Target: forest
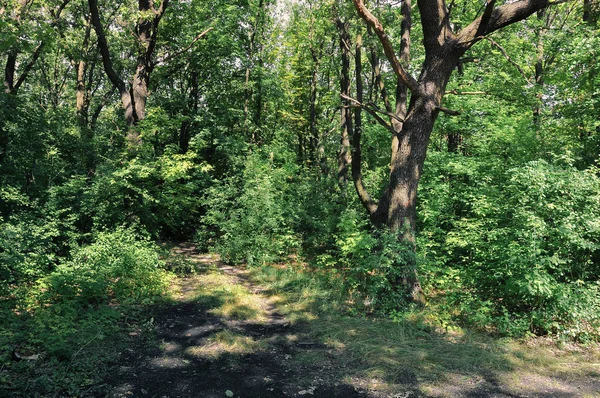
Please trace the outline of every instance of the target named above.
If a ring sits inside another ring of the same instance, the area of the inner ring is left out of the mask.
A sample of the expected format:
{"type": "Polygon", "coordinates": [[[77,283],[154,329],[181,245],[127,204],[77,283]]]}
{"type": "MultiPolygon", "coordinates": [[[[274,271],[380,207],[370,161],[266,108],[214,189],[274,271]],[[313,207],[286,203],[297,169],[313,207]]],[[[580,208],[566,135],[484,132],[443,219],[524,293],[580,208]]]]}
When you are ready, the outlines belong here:
{"type": "MultiPolygon", "coordinates": [[[[492,341],[549,341],[557,347],[594,347],[600,340],[600,4],[594,0],[416,0],[137,0],[0,0],[0,66],[4,71],[0,102],[0,396],[110,396],[100,379],[110,372],[120,353],[144,332],[151,337],[153,324],[175,286],[199,273],[195,258],[169,251],[187,245],[230,270],[245,270],[253,281],[290,297],[289,305],[313,299],[322,320],[328,310],[349,322],[382,322],[381,336],[396,328],[446,336],[467,333],[492,341]]],[[[462,396],[437,394],[423,388],[414,396],[462,396]]],[[[234,396],[224,384],[221,396],[234,396]]]]}

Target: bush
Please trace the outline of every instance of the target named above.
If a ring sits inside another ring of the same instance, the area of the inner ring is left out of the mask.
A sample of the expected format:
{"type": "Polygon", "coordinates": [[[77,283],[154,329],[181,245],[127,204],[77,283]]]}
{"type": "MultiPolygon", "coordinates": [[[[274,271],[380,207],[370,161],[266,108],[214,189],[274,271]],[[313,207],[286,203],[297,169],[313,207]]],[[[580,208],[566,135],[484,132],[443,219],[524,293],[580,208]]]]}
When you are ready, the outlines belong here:
{"type": "Polygon", "coordinates": [[[208,212],[203,221],[205,225],[199,232],[197,238],[200,244],[206,246],[204,242],[214,239],[214,246],[225,261],[232,263],[262,264],[279,261],[299,247],[300,242],[294,230],[298,209],[297,197],[288,195],[286,190],[292,190],[294,185],[289,182],[294,179],[297,172],[297,166],[283,159],[281,166],[276,165],[274,160],[270,159],[270,153],[266,150],[248,154],[242,178],[231,178],[208,191],[205,202],[208,212]]]}
{"type": "Polygon", "coordinates": [[[133,229],[119,228],[114,231],[99,233],[92,244],[74,250],[70,260],[60,264],[55,270],[41,281],[41,287],[48,290],[47,295],[54,300],[74,300],[88,304],[107,303],[111,298],[120,301],[136,300],[147,301],[163,293],[167,287],[167,273],[161,268],[164,264],[155,245],[147,239],[140,237],[133,229]]]}
{"type": "Polygon", "coordinates": [[[54,241],[61,234],[55,222],[37,216],[35,212],[17,214],[5,222],[0,217],[0,295],[6,294],[11,288],[18,285],[27,286],[52,270],[56,262],[58,249],[54,241]]]}
{"type": "Polygon", "coordinates": [[[125,224],[131,225],[140,224],[153,235],[179,239],[190,238],[195,231],[201,211],[199,200],[201,191],[210,184],[209,172],[210,166],[198,160],[192,151],[185,155],[167,152],[155,159],[136,158],[123,162],[117,167],[110,165],[99,166],[94,177],[74,176],[63,184],[50,188],[48,202],[46,206],[49,210],[59,215],[59,219],[69,216],[79,232],[88,233],[96,229],[103,229],[125,224]]]}
{"type": "Polygon", "coordinates": [[[416,260],[414,250],[406,244],[398,241],[397,234],[385,229],[376,230],[371,227],[362,210],[355,207],[349,207],[340,215],[340,219],[335,235],[335,246],[329,251],[319,256],[317,260],[317,265],[342,274],[346,290],[357,301],[357,307],[370,312],[376,312],[388,315],[405,307],[410,300],[403,288],[403,282],[416,265],[416,260]]]}
{"type": "Polygon", "coordinates": [[[460,157],[450,155],[450,162],[438,163],[440,173],[435,186],[427,179],[423,191],[421,219],[423,227],[422,245],[427,258],[434,257],[438,260],[429,262],[429,288],[445,290],[458,303],[466,319],[484,327],[492,323],[503,333],[518,335],[525,333],[569,335],[573,338],[600,338],[598,283],[600,276],[600,179],[594,170],[581,171],[563,162],[534,161],[507,169],[488,163],[465,159],[462,167],[460,157]],[[442,191],[448,194],[446,200],[440,200],[442,191]],[[481,318],[477,313],[490,315],[481,318]]]}

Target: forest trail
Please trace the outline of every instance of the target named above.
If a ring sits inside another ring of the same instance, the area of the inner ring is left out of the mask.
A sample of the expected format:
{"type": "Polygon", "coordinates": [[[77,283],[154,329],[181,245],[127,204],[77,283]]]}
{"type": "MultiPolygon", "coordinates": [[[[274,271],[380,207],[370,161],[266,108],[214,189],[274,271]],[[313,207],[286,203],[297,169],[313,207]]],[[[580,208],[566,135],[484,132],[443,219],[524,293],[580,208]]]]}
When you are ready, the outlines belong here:
{"type": "MultiPolygon", "coordinates": [[[[540,362],[531,366],[509,361],[509,353],[499,362],[500,353],[486,348],[475,356],[476,348],[470,354],[466,362],[451,357],[461,350],[461,343],[440,343],[441,337],[432,337],[433,345],[420,345],[419,355],[412,358],[395,358],[400,364],[393,382],[386,382],[362,368],[357,371],[356,364],[344,358],[336,343],[317,336],[311,329],[323,320],[317,319],[312,322],[293,322],[280,312],[281,302],[276,294],[253,280],[247,268],[226,266],[213,255],[197,253],[192,245],[176,247],[176,253],[199,270],[195,275],[176,278],[172,287],[172,303],[149,309],[147,323],[130,332],[131,346],[122,352],[119,364],[108,383],[111,387],[112,397],[201,398],[273,398],[296,397],[328,398],[489,397],[497,398],[520,397],[600,397],[600,369],[598,362],[585,365],[573,363],[569,371],[556,367],[557,363],[581,360],[585,355],[557,354],[556,362],[540,362]]],[[[389,336],[369,336],[385,345],[389,336]]],[[[596,353],[585,360],[596,361],[600,357],[596,353]]],[[[519,358],[527,363],[528,356],[514,353],[519,358]]],[[[392,361],[391,356],[382,356],[380,362],[392,361]]],[[[476,347],[478,342],[468,341],[476,347]]]]}
{"type": "Polygon", "coordinates": [[[326,351],[327,347],[310,339],[301,326],[292,326],[288,320],[278,312],[267,291],[251,281],[244,269],[225,265],[212,255],[195,253],[193,245],[176,249],[180,254],[185,256],[201,270],[197,275],[177,278],[173,286],[173,304],[154,310],[151,318],[152,336],[142,337],[143,330],[131,333],[133,346],[123,352],[118,371],[110,382],[114,387],[114,397],[191,397],[206,398],[239,397],[249,398],[302,397],[323,397],[356,398],[369,396],[340,380],[333,380],[326,366],[294,362],[296,355],[314,351],[326,351]]]}

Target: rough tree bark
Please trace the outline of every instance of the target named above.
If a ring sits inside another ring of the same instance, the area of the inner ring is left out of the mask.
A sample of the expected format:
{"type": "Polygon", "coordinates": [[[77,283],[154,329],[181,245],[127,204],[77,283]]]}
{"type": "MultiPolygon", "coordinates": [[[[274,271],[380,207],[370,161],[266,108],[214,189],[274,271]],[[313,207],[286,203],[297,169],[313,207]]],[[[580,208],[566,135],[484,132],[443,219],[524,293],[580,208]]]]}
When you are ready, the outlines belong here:
{"type": "MultiPolygon", "coordinates": [[[[380,117],[376,119],[392,133],[392,142],[389,179],[386,190],[376,202],[366,190],[362,181],[360,158],[360,134],[354,134],[352,141],[353,147],[352,175],[358,195],[371,217],[372,222],[378,226],[385,226],[398,235],[399,240],[415,247],[417,189],[422,173],[430,136],[439,112],[454,113],[441,105],[447,84],[454,69],[458,66],[461,56],[476,43],[492,32],[524,19],[549,5],[548,0],[521,0],[497,7],[494,0],[488,2],[481,15],[460,31],[454,31],[450,14],[444,0],[418,0],[417,5],[420,13],[425,57],[418,79],[407,73],[410,52],[411,12],[410,0],[402,1],[401,48],[398,56],[383,25],[366,7],[363,0],[352,0],[359,15],[375,33],[397,78],[396,103],[394,114],[390,115],[389,122],[380,117]]],[[[422,301],[422,293],[414,264],[407,271],[403,280],[397,281],[414,301],[422,301]]],[[[364,104],[362,109],[369,110],[364,104]]]]}
{"type": "Polygon", "coordinates": [[[105,33],[100,17],[97,0],[88,0],[92,24],[96,33],[105,72],[112,84],[120,93],[127,123],[132,125],[145,118],[146,101],[149,95],[149,88],[150,76],[157,63],[153,58],[157,40],[158,28],[160,22],[168,5],[168,0],[163,0],[159,6],[155,7],[153,0],[138,0],[138,9],[142,15],[139,19],[135,31],[138,43],[138,52],[136,69],[130,81],[126,83],[114,68],[105,33]]]}

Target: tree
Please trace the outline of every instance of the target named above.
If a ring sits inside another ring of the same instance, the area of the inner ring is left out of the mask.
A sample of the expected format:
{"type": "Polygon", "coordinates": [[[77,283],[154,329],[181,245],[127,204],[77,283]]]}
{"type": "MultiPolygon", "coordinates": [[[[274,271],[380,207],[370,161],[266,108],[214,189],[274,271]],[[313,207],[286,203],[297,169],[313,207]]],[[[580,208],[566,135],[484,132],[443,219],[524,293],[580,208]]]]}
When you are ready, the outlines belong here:
{"type": "Polygon", "coordinates": [[[135,30],[135,34],[138,46],[136,68],[130,82],[125,82],[115,70],[104,29],[100,16],[97,0],[88,0],[91,16],[91,21],[96,33],[105,73],[115,88],[119,91],[125,112],[125,119],[129,125],[135,124],[140,120],[144,119],[146,111],[146,102],[149,95],[149,88],[150,76],[157,63],[153,58],[157,42],[158,32],[158,27],[168,5],[168,0],[163,0],[158,7],[154,6],[154,0],[139,0],[139,18],[135,30]]]}
{"type": "MultiPolygon", "coordinates": [[[[420,16],[425,57],[417,79],[408,72],[411,46],[412,12],[410,0],[403,0],[402,10],[400,57],[397,55],[391,40],[382,24],[365,5],[363,0],[353,0],[358,14],[376,34],[398,82],[396,93],[396,106],[389,122],[380,117],[376,119],[392,133],[392,142],[389,181],[384,192],[377,201],[368,193],[363,183],[358,160],[352,163],[354,184],[361,201],[376,226],[385,226],[398,235],[399,240],[415,247],[417,189],[422,173],[430,136],[439,113],[456,114],[442,105],[447,84],[453,71],[459,64],[463,55],[475,44],[491,33],[522,20],[549,6],[549,0],[522,0],[496,7],[496,0],[489,1],[483,9],[483,13],[461,30],[452,21],[452,5],[448,8],[444,0],[418,0],[417,5],[420,16]]],[[[418,300],[422,293],[418,278],[413,268],[402,282],[413,300],[418,300]]],[[[360,143],[353,139],[354,153],[360,154],[360,143]]]]}

